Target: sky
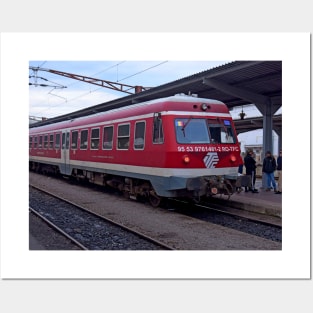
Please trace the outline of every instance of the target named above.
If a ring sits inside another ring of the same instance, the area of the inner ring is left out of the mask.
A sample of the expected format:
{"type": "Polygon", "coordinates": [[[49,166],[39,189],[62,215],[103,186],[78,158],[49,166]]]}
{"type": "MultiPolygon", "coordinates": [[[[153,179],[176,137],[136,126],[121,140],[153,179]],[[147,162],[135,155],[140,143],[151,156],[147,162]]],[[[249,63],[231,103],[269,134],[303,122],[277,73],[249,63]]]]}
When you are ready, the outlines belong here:
{"type": "MultiPolygon", "coordinates": [[[[179,79],[222,65],[232,61],[169,61],[165,60],[147,61],[129,61],[125,60],[109,61],[58,61],[41,60],[37,61],[30,61],[28,66],[43,69],[51,69],[73,74],[86,76],[129,85],[134,86],[154,87],[179,79]]],[[[35,71],[31,69],[29,71],[29,89],[29,115],[40,118],[44,117],[49,118],[72,112],[128,95],[127,93],[113,90],[88,83],[65,77],[44,71],[35,71]],[[43,84],[51,86],[49,87],[40,87],[33,84],[43,84]]]]}

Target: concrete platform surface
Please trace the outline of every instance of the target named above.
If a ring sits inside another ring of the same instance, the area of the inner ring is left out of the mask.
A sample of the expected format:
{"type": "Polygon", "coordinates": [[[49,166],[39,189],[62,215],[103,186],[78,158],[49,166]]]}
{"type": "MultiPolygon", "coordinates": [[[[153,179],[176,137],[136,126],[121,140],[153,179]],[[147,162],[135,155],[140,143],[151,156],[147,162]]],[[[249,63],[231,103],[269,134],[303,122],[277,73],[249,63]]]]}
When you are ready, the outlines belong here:
{"type": "MultiPolygon", "coordinates": [[[[245,192],[244,189],[239,193],[235,193],[230,197],[229,201],[230,205],[236,208],[249,211],[254,212],[265,214],[282,218],[282,194],[275,194],[273,190],[269,191],[265,191],[265,189],[261,187],[262,182],[258,179],[256,182],[256,189],[258,189],[259,193],[245,192]]],[[[220,202],[219,198],[215,198],[216,202],[220,202]]]]}

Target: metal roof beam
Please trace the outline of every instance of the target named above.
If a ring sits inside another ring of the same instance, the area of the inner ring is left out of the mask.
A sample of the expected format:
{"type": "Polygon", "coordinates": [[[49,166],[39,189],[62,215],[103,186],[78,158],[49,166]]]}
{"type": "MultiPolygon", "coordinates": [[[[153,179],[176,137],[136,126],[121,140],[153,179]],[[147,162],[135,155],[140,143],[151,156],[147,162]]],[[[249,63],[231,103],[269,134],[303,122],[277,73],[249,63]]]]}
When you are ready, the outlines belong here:
{"type": "Polygon", "coordinates": [[[227,74],[238,71],[243,69],[248,68],[255,65],[258,65],[265,62],[263,61],[244,61],[242,62],[239,61],[235,62],[229,63],[225,65],[224,69],[222,69],[219,67],[215,69],[215,68],[212,69],[210,74],[206,75],[207,78],[211,78],[222,75],[227,74]],[[228,67],[228,64],[231,64],[231,67],[228,67]]]}
{"type": "Polygon", "coordinates": [[[206,78],[203,79],[203,84],[207,85],[221,91],[225,93],[245,100],[251,102],[251,103],[256,105],[263,115],[262,105],[272,102],[270,98],[261,94],[258,94],[247,90],[242,88],[232,86],[226,83],[216,79],[206,78]]]}

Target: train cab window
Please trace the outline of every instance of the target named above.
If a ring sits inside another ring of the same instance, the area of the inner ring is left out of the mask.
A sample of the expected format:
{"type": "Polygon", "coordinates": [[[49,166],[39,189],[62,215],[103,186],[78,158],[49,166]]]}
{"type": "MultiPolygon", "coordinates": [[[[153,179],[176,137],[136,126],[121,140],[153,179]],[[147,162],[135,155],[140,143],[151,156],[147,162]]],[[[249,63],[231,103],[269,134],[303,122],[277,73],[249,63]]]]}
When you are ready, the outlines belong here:
{"type": "Polygon", "coordinates": [[[42,136],[39,136],[39,146],[37,147],[42,148],[42,138],[43,140],[42,136]]]}
{"type": "Polygon", "coordinates": [[[31,135],[29,138],[29,147],[31,150],[32,146],[33,138],[31,135]]]}
{"type": "Polygon", "coordinates": [[[153,143],[156,144],[160,144],[164,143],[164,138],[162,121],[160,113],[156,113],[154,114],[153,127],[153,143]]]}
{"type": "Polygon", "coordinates": [[[99,149],[100,134],[100,130],[99,128],[95,128],[91,130],[91,148],[92,150],[96,150],[99,149]]]}
{"type": "Polygon", "coordinates": [[[37,142],[38,138],[36,135],[34,138],[34,149],[37,149],[37,142]]]}
{"type": "Polygon", "coordinates": [[[103,128],[103,150],[111,150],[113,146],[113,126],[107,126],[103,128]]]}
{"type": "Polygon", "coordinates": [[[60,133],[56,134],[55,139],[55,149],[60,149],[60,134],[58,134],[60,133]]]}
{"type": "Polygon", "coordinates": [[[126,150],[129,148],[130,130],[130,125],[128,124],[124,124],[122,125],[118,125],[118,133],[117,144],[117,148],[121,150],[126,150]]]}
{"type": "Polygon", "coordinates": [[[80,149],[82,150],[86,150],[88,146],[88,130],[83,130],[82,129],[81,134],[80,149]]]}
{"type": "Polygon", "coordinates": [[[175,119],[175,123],[176,137],[178,143],[182,143],[187,144],[187,143],[198,144],[206,144],[210,142],[207,125],[205,119],[195,118],[183,118],[175,119]]]}
{"type": "Polygon", "coordinates": [[[78,147],[78,131],[72,131],[71,136],[71,149],[77,149],[78,147]]]}
{"type": "Polygon", "coordinates": [[[134,149],[137,150],[142,150],[144,149],[145,135],[145,121],[139,121],[141,122],[136,122],[135,127],[135,132],[134,145],[134,149]]]}
{"type": "Polygon", "coordinates": [[[48,135],[44,135],[44,148],[47,149],[48,147],[48,135]]]}
{"type": "Polygon", "coordinates": [[[49,149],[53,149],[54,139],[54,135],[52,134],[50,134],[49,143],[49,149]]]}
{"type": "Polygon", "coordinates": [[[209,119],[208,122],[209,133],[211,138],[211,142],[214,143],[234,143],[236,142],[233,129],[231,125],[231,124],[230,120],[217,118],[218,119],[209,119]]]}

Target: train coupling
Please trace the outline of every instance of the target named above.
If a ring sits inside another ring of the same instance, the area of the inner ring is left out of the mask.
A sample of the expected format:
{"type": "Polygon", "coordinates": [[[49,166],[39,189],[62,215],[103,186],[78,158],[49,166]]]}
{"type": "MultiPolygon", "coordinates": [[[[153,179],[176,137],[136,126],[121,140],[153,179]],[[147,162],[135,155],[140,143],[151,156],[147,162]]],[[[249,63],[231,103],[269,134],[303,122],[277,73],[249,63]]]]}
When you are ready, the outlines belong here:
{"type": "Polygon", "coordinates": [[[207,177],[203,176],[204,177],[199,177],[188,179],[187,184],[187,191],[193,191],[194,198],[198,199],[201,197],[207,197],[214,196],[219,194],[222,195],[226,195],[229,197],[232,195],[235,188],[235,182],[232,182],[232,180],[227,179],[223,176],[211,176],[207,177]]]}

